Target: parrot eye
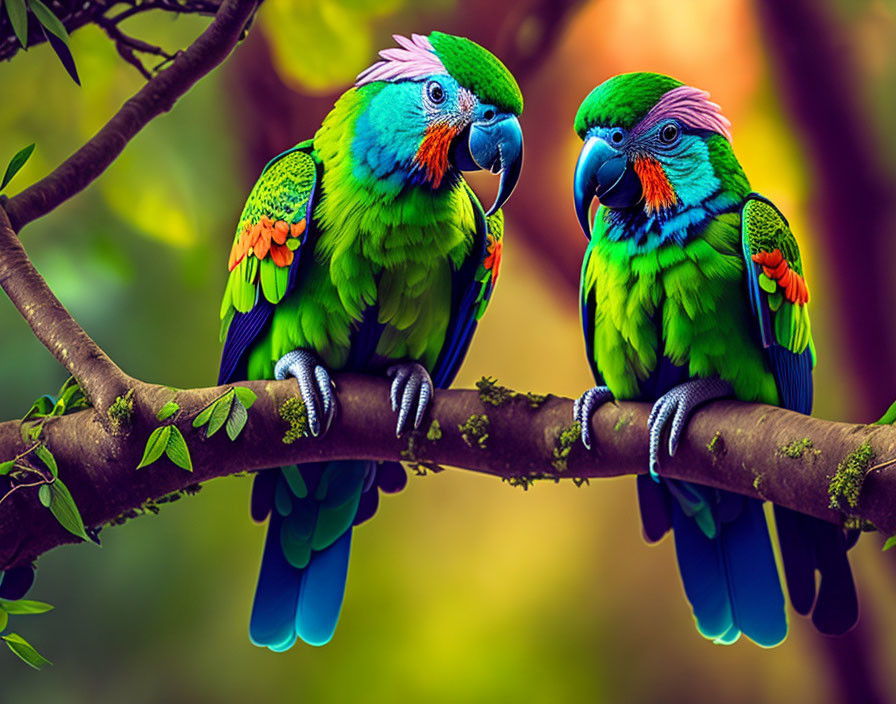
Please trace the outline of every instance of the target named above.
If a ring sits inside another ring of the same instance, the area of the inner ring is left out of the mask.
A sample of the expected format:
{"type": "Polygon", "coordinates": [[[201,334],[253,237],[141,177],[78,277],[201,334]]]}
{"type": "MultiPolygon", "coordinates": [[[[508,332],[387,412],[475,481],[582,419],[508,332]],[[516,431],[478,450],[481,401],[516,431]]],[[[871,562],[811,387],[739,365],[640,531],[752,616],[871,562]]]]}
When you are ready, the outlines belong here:
{"type": "Polygon", "coordinates": [[[434,104],[441,104],[445,99],[445,91],[439,82],[435,81],[429,81],[426,86],[426,94],[429,100],[434,104]]]}
{"type": "Polygon", "coordinates": [[[611,141],[615,144],[621,144],[624,140],[624,132],[620,129],[616,129],[611,133],[610,137],[611,141]]]}
{"type": "Polygon", "coordinates": [[[660,130],[660,140],[664,143],[669,144],[675,141],[679,134],[678,126],[674,123],[668,123],[660,130]]]}

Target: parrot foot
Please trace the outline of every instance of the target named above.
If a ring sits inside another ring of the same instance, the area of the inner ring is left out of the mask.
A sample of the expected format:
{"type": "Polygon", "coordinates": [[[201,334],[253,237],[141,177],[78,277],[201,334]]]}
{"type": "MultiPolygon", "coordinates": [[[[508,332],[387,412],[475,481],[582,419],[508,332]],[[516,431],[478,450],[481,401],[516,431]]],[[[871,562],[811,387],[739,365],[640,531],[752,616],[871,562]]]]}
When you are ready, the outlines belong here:
{"type": "Polygon", "coordinates": [[[648,421],[650,435],[649,456],[649,468],[651,477],[658,482],[659,478],[658,473],[661,435],[667,423],[671,420],[668,450],[670,456],[674,456],[686,423],[696,408],[706,402],[732,395],[733,389],[729,383],[718,378],[695,379],[675,387],[656,401],[652,408],[648,421]]]}
{"type": "Polygon", "coordinates": [[[591,417],[598,406],[613,400],[613,394],[607,386],[597,386],[587,390],[575,401],[573,412],[574,421],[579,422],[581,427],[581,439],[584,446],[589,450],[591,449],[590,426],[591,417]]]}
{"type": "Polygon", "coordinates": [[[413,429],[419,428],[424,413],[433,396],[433,383],[427,370],[418,362],[395,364],[387,369],[387,375],[395,377],[392,384],[390,394],[392,410],[398,412],[398,419],[396,429],[396,437],[400,436],[405,429],[412,408],[416,407],[413,429]]]}
{"type": "Polygon", "coordinates": [[[285,380],[289,375],[296,378],[306,410],[310,433],[314,437],[321,435],[321,417],[325,418],[324,434],[329,427],[335,413],[335,401],[332,389],[333,385],[328,372],[311,352],[301,349],[297,349],[283,356],[275,365],[274,375],[277,380],[285,380]]]}

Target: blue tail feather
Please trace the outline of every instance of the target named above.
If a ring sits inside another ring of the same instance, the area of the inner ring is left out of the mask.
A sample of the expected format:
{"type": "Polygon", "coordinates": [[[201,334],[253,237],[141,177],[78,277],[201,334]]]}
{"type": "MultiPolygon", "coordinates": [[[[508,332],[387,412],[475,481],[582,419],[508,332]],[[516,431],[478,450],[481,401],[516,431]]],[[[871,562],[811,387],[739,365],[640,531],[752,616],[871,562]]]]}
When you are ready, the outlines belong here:
{"type": "Polygon", "coordinates": [[[315,554],[303,574],[295,623],[296,633],[307,643],[317,646],[325,645],[332,637],[337,624],[344,596],[352,531],[351,527],[334,543],[324,550],[315,554]]]}
{"type": "MultiPolygon", "coordinates": [[[[257,518],[269,517],[268,531],[250,623],[250,637],[253,643],[277,651],[287,650],[300,638],[311,645],[323,645],[331,639],[336,627],[344,595],[353,524],[371,517],[377,509],[378,465],[372,462],[341,461],[326,463],[312,463],[281,469],[264,470],[257,476],[252,497],[252,515],[257,518]],[[368,490],[363,505],[358,501],[364,487],[368,490]]],[[[398,477],[384,473],[386,488],[398,488],[398,477]]]]}
{"type": "Polygon", "coordinates": [[[295,640],[294,616],[297,609],[301,571],[293,567],[287,562],[280,545],[280,532],[283,518],[273,511],[270,520],[250,622],[250,639],[255,645],[275,648],[291,639],[295,640]]]}
{"type": "MultiPolygon", "coordinates": [[[[788,631],[783,597],[761,501],[745,498],[741,512],[729,522],[719,522],[718,534],[710,539],[693,519],[689,517],[677,502],[673,502],[673,524],[677,556],[684,589],[693,609],[699,631],[706,637],[725,644],[735,642],[741,632],[759,645],[770,647],[781,642],[788,631]]],[[[724,507],[728,518],[737,501],[728,501],[723,492],[719,492],[713,508],[724,507]]]]}

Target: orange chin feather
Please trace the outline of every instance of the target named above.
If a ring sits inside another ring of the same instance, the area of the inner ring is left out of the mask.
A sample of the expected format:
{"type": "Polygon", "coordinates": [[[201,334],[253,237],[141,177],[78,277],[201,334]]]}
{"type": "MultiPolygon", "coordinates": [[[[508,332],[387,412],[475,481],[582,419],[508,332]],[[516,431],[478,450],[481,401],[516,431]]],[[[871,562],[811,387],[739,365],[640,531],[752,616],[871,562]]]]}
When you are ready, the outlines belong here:
{"type": "Polygon", "coordinates": [[[419,148],[416,157],[416,161],[424,169],[427,180],[432,184],[433,188],[439,187],[448,169],[449,163],[449,151],[452,139],[459,133],[458,129],[450,124],[442,123],[437,123],[427,127],[424,139],[419,148]]]}
{"type": "Polygon", "coordinates": [[[634,168],[641,181],[646,205],[646,209],[648,213],[657,211],[661,208],[670,208],[677,202],[677,198],[661,165],[653,158],[640,156],[635,159],[634,168]]]}

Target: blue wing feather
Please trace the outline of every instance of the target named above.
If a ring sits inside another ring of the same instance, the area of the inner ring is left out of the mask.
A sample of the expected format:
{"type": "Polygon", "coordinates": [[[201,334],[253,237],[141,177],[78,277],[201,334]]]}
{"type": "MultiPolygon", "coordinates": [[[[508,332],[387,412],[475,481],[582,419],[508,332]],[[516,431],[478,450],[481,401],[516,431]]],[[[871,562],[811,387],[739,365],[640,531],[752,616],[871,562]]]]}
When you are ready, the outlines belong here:
{"type": "Polygon", "coordinates": [[[431,372],[434,385],[438,388],[445,388],[450,386],[462,363],[477,326],[476,314],[479,307],[479,294],[482,288],[475,276],[487,253],[487,236],[488,226],[483,209],[474,195],[470,193],[476,217],[476,231],[472,249],[464,264],[452,273],[452,310],[443,347],[431,372]]]}

